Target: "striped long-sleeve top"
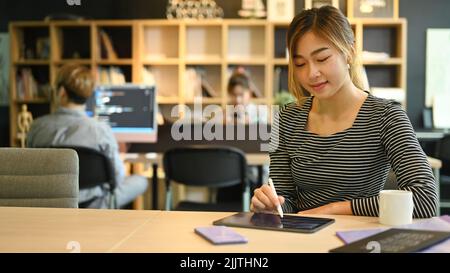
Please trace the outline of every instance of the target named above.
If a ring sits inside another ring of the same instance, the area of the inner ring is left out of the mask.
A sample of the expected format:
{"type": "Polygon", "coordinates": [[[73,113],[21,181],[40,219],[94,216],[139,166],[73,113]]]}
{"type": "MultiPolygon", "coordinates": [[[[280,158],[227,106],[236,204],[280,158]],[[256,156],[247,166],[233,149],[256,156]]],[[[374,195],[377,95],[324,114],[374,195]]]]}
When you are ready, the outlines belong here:
{"type": "Polygon", "coordinates": [[[292,213],[317,207],[333,202],[350,200],[353,215],[378,216],[379,191],[383,189],[390,167],[395,172],[399,189],[413,192],[414,211],[413,216],[417,218],[432,217],[436,214],[437,199],[436,186],[430,165],[416,137],[408,117],[398,103],[369,95],[361,107],[352,126],[346,130],[327,136],[320,136],[305,129],[313,97],[308,98],[303,105],[289,104],[282,108],[272,130],[270,158],[270,176],[273,180],[279,195],[285,196],[284,211],[292,213]]]}

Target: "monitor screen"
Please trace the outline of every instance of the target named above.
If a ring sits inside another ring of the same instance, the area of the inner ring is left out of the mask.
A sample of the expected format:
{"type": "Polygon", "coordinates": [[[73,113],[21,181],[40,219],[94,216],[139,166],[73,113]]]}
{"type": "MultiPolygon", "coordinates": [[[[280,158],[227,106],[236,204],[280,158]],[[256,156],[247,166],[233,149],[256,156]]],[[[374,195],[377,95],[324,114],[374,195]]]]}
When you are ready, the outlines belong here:
{"type": "Polygon", "coordinates": [[[87,112],[89,116],[95,117],[100,121],[104,122],[110,125],[115,135],[116,139],[120,142],[157,142],[157,125],[156,118],[157,112],[156,95],[155,87],[152,86],[127,84],[125,85],[115,85],[117,86],[105,85],[97,86],[93,96],[87,103],[87,112]]]}

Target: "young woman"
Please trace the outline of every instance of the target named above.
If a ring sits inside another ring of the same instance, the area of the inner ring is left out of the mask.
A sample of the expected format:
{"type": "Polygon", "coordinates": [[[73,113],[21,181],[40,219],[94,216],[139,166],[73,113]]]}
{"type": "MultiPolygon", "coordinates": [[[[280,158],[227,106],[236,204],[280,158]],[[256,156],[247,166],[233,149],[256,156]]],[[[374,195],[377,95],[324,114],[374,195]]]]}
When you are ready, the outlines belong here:
{"type": "Polygon", "coordinates": [[[347,214],[371,216],[378,216],[379,191],[383,189],[389,170],[392,168],[396,175],[399,189],[413,192],[415,218],[435,216],[437,201],[436,186],[429,163],[419,144],[408,118],[398,103],[375,97],[362,89],[358,63],[356,57],[354,36],[349,22],[339,10],[329,5],[318,9],[304,10],[294,18],[289,27],[287,38],[290,56],[289,69],[289,88],[297,99],[297,103],[288,105],[281,110],[279,116],[279,133],[277,138],[273,138],[273,149],[270,153],[270,176],[273,180],[279,196],[275,196],[267,184],[255,190],[251,205],[253,211],[276,211],[276,205],[281,204],[284,211],[288,213],[333,214],[347,214]]]}

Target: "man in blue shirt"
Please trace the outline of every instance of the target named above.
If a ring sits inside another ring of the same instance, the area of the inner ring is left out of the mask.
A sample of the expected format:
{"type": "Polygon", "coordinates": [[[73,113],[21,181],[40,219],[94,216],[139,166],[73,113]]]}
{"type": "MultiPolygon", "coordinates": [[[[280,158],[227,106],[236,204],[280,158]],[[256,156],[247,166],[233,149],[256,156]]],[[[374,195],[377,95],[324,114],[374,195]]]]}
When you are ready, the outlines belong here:
{"type": "MultiPolygon", "coordinates": [[[[126,177],[123,163],[120,158],[118,144],[112,132],[111,128],[107,125],[87,116],[85,109],[87,99],[92,95],[94,87],[94,80],[90,70],[84,66],[73,64],[69,64],[62,67],[58,73],[56,84],[56,102],[58,109],[53,113],[39,118],[34,121],[27,136],[27,147],[69,146],[81,146],[95,149],[101,151],[109,157],[115,169],[117,185],[116,192],[117,203],[120,208],[132,201],[138,196],[144,193],[148,184],[145,177],[135,175],[126,177]]],[[[90,208],[108,208],[107,190],[101,187],[97,187],[90,189],[80,190],[79,195],[79,203],[88,203],[90,208]]]]}

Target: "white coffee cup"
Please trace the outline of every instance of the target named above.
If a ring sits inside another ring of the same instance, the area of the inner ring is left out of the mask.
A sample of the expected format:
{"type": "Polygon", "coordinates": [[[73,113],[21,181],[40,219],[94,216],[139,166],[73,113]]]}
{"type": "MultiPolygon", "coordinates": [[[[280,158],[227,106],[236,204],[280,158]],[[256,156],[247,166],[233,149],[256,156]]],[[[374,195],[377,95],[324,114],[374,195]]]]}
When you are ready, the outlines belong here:
{"type": "Polygon", "coordinates": [[[393,226],[409,224],[412,223],[414,205],[412,192],[408,191],[398,190],[381,190],[379,198],[379,220],[381,224],[393,226]]]}

